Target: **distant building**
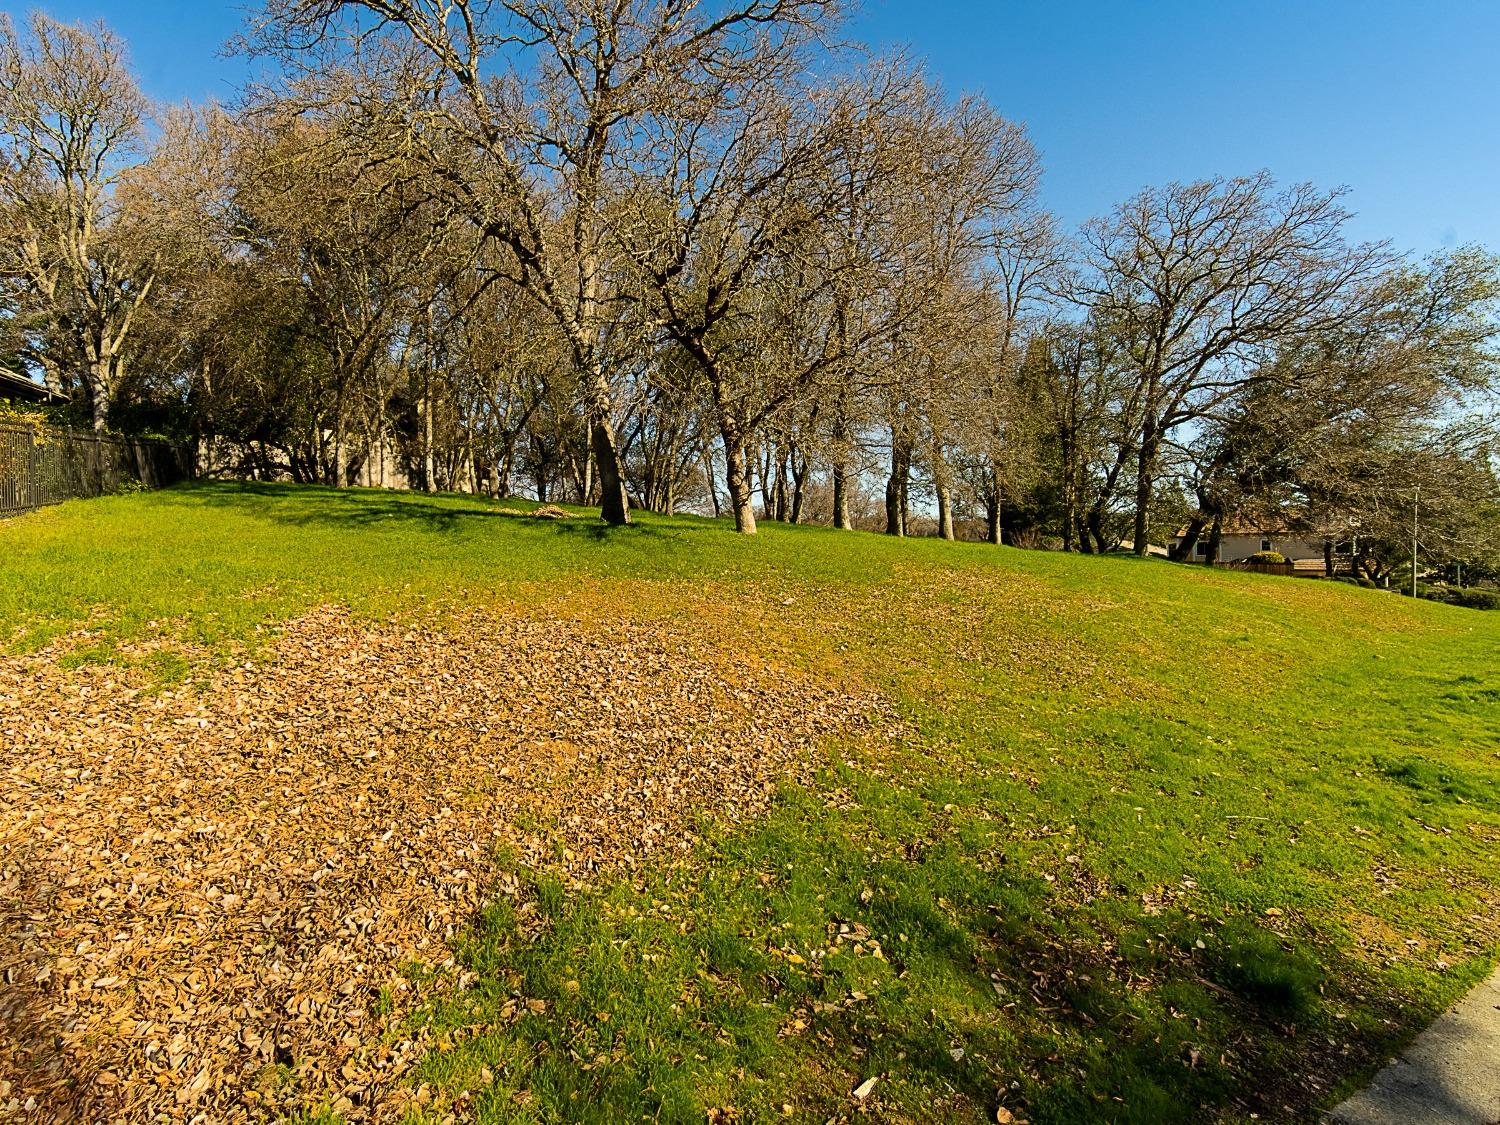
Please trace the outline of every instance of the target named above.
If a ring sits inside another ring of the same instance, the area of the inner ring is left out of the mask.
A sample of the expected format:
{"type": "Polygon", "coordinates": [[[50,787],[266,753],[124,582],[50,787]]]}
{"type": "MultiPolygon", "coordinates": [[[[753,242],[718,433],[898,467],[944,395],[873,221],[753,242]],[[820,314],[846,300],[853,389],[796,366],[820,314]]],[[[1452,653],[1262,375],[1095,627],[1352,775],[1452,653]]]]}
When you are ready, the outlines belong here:
{"type": "MultiPolygon", "coordinates": [[[[1270,526],[1248,523],[1236,523],[1223,526],[1219,543],[1218,562],[1237,562],[1259,552],[1274,551],[1295,564],[1304,564],[1307,569],[1323,570],[1325,562],[1326,537],[1290,531],[1270,526]]],[[[1207,559],[1209,532],[1206,527],[1196,541],[1190,561],[1204,563],[1207,559]]],[[[1174,551],[1182,544],[1187,529],[1183,528],[1170,541],[1174,551]]]]}
{"type": "Polygon", "coordinates": [[[8,400],[18,402],[43,403],[60,400],[62,396],[57,395],[42,384],[38,383],[23,375],[0,367],[0,400],[8,400]]]}

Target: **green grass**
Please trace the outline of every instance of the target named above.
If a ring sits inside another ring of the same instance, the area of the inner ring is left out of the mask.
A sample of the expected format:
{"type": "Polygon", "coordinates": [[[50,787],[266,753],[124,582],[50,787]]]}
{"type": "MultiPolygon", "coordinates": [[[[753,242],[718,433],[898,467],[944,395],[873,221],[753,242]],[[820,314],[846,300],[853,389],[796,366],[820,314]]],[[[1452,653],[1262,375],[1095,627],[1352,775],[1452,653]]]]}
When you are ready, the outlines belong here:
{"type": "Polygon", "coordinates": [[[1500,617],[1329,583],[771,525],[749,540],[710,520],[644,518],[633,528],[509,519],[475,498],[200,484],[157,494],[77,502],[0,525],[0,637],[23,649],[89,624],[71,660],[123,660],[121,643],[151,641],[146,672],[167,684],[195,674],[180,645],[209,646],[230,658],[265,625],[331,599],[371,617],[432,617],[469,603],[590,620],[626,616],[694,630],[747,657],[747,676],[797,672],[886,693],[905,721],[892,745],[833,745],[819,785],[788,789],[762,821],[708,838],[688,864],[585,890],[569,889],[548,871],[523,871],[541,922],[503,902],[475,921],[457,951],[478,982],[418,1012],[442,1043],[415,1074],[487,1121],[673,1121],[794,1119],[820,1121],[853,1111],[852,1087],[880,1077],[864,1111],[876,1120],[993,1121],[999,1104],[1034,1122],[1308,1119],[1483,974],[1500,952],[1500,617]]]}

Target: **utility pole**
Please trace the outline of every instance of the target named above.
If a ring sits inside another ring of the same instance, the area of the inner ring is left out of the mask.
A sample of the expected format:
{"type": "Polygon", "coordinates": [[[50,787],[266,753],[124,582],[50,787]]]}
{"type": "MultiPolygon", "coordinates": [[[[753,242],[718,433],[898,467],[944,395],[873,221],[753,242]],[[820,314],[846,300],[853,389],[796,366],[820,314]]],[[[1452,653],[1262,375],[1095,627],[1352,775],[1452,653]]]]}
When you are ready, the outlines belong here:
{"type": "Polygon", "coordinates": [[[1419,486],[1414,487],[1413,512],[1412,555],[1411,591],[1414,600],[1417,595],[1417,561],[1418,539],[1418,510],[1419,486]]]}

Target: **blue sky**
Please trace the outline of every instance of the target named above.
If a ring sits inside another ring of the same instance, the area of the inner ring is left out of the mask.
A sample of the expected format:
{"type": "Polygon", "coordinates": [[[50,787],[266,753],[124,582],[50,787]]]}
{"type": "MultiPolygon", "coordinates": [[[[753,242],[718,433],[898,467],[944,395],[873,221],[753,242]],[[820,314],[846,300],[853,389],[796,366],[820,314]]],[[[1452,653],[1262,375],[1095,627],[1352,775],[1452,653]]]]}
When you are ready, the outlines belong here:
{"type": "MultiPolygon", "coordinates": [[[[982,93],[1005,114],[1027,124],[1045,162],[1044,201],[1071,226],[1151,183],[1269,169],[1282,180],[1349,186],[1357,238],[1390,238],[1399,249],[1422,253],[1463,241],[1500,246],[1500,0],[1076,0],[866,0],[852,34],[876,46],[906,45],[949,90],[982,93]]],[[[217,57],[221,44],[239,28],[244,5],[202,0],[56,0],[41,6],[59,19],[104,19],[127,40],[148,94],[169,100],[229,97],[248,71],[244,61],[217,57]]],[[[0,0],[0,7],[20,14],[24,6],[0,0]]]]}

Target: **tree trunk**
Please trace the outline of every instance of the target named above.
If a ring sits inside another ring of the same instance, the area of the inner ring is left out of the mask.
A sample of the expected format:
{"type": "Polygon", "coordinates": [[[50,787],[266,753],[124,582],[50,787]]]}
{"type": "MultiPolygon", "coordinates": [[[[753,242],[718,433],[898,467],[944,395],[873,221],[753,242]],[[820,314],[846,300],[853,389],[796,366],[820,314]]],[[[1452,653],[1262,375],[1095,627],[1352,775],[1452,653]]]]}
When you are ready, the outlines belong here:
{"type": "MultiPolygon", "coordinates": [[[[599,361],[601,335],[595,315],[599,298],[601,264],[592,209],[598,197],[602,153],[591,149],[578,167],[578,178],[574,185],[576,206],[575,233],[579,286],[575,325],[579,333],[574,342],[574,358],[586,380],[587,408],[583,414],[599,481],[601,518],[612,526],[630,524],[629,506],[619,448],[612,424],[612,398],[609,382],[599,361]]],[[[582,502],[589,503],[586,492],[582,502]]]]}
{"type": "Polygon", "coordinates": [[[436,468],[434,450],[433,402],[430,371],[425,371],[424,376],[423,393],[421,407],[423,418],[422,428],[423,448],[423,489],[430,494],[436,490],[435,483],[436,468]]]}
{"type": "Polygon", "coordinates": [[[1208,520],[1200,513],[1190,520],[1179,543],[1169,549],[1169,558],[1173,561],[1193,561],[1193,552],[1208,520]]]}
{"type": "Polygon", "coordinates": [[[1061,424],[1058,436],[1059,454],[1062,472],[1064,512],[1063,523],[1063,550],[1072,553],[1076,542],[1076,530],[1078,526],[1079,475],[1075,467],[1074,438],[1071,426],[1061,424]]]}
{"type": "Polygon", "coordinates": [[[613,429],[609,419],[601,415],[595,418],[592,425],[592,449],[598,472],[598,483],[601,494],[601,515],[605,522],[615,526],[630,524],[629,505],[613,429]]]}
{"type": "Polygon", "coordinates": [[[373,437],[371,441],[372,451],[366,462],[365,477],[372,486],[385,487],[385,475],[386,447],[384,415],[380,413],[377,418],[373,437]]]}
{"type": "Polygon", "coordinates": [[[58,366],[50,357],[44,356],[42,362],[44,384],[53,394],[61,396],[66,395],[58,366]]]}
{"type": "Polygon", "coordinates": [[[778,444],[774,474],[774,482],[772,492],[774,519],[779,522],[786,522],[789,510],[788,475],[787,459],[785,449],[778,444]]]}
{"type": "Polygon", "coordinates": [[[1220,559],[1223,525],[1223,512],[1216,512],[1209,529],[1209,534],[1204,557],[1204,565],[1211,567],[1217,565],[1220,559]]]}
{"type": "Polygon", "coordinates": [[[455,473],[454,489],[478,495],[481,488],[477,459],[473,451],[472,436],[466,437],[455,473]]]}
{"type": "Polygon", "coordinates": [[[805,486],[811,462],[805,457],[799,462],[795,449],[792,454],[791,467],[793,486],[789,520],[793,524],[800,524],[805,500],[805,486]]]}
{"type": "Polygon", "coordinates": [[[842,530],[853,530],[849,512],[847,469],[841,460],[834,463],[832,469],[833,496],[832,501],[833,507],[832,518],[834,528],[842,530]]]}
{"type": "Polygon", "coordinates": [[[334,487],[342,489],[347,486],[345,455],[346,433],[342,393],[340,393],[335,422],[332,474],[334,487]]]}
{"type": "MultiPolygon", "coordinates": [[[[766,440],[759,451],[759,465],[753,467],[752,472],[757,468],[759,473],[763,517],[767,519],[774,518],[774,498],[772,485],[773,477],[772,461],[773,457],[770,443],[766,440]]],[[[750,485],[751,491],[755,491],[752,479],[750,485]]]]}
{"type": "Polygon", "coordinates": [[[1143,428],[1142,443],[1138,453],[1134,524],[1132,549],[1137,556],[1146,557],[1149,548],[1150,510],[1159,440],[1153,421],[1148,419],[1143,428]]]}
{"type": "Polygon", "coordinates": [[[589,453],[584,453],[581,466],[577,454],[570,454],[567,458],[568,473],[571,479],[571,489],[570,498],[572,502],[581,506],[586,505],[589,501],[585,480],[586,475],[592,462],[589,453]]]}
{"type": "Polygon", "coordinates": [[[1104,515],[1102,507],[1096,503],[1089,511],[1086,522],[1086,530],[1094,545],[1093,553],[1104,554],[1108,548],[1103,531],[1103,521],[1104,515]]]}
{"type": "Polygon", "coordinates": [[[1325,577],[1332,578],[1335,576],[1335,567],[1334,544],[1332,538],[1325,538],[1323,555],[1324,563],[1325,577]]]}
{"type": "Polygon", "coordinates": [[[938,529],[939,535],[942,539],[951,541],[955,538],[952,515],[951,493],[949,488],[944,484],[937,487],[938,514],[938,529]]]}
{"type": "Polygon", "coordinates": [[[1089,533],[1083,525],[1083,515],[1077,506],[1077,502],[1074,502],[1073,509],[1068,517],[1068,534],[1063,538],[1068,550],[1079,550],[1086,553],[1089,548],[1089,533]]]}
{"type": "Polygon", "coordinates": [[[756,524],[753,506],[753,492],[748,477],[745,445],[742,437],[734,426],[721,426],[726,462],[726,483],[731,509],[734,515],[736,531],[745,534],[756,534],[756,524]]]}
{"type": "Polygon", "coordinates": [[[93,431],[102,434],[107,428],[112,370],[111,357],[102,350],[90,365],[90,380],[89,393],[93,431]]]}
{"type": "Polygon", "coordinates": [[[887,483],[885,496],[886,508],[886,534],[901,537],[907,535],[908,493],[911,454],[908,445],[893,433],[892,440],[891,470],[887,483]]]}
{"type": "Polygon", "coordinates": [[[591,451],[596,468],[600,492],[601,516],[606,523],[617,526],[630,524],[629,504],[615,434],[608,414],[609,392],[602,372],[595,371],[593,376],[595,395],[595,407],[590,424],[591,451]]]}
{"type": "Polygon", "coordinates": [[[952,514],[952,493],[941,441],[937,440],[935,433],[930,452],[938,510],[938,534],[940,538],[950,541],[955,539],[952,514]]]}
{"type": "Polygon", "coordinates": [[[551,472],[549,461],[546,456],[545,446],[533,438],[532,444],[533,450],[533,474],[537,503],[547,503],[551,472]]]}
{"type": "Polygon", "coordinates": [[[992,545],[1001,545],[1002,541],[1001,516],[1001,500],[997,490],[985,498],[986,516],[986,541],[992,545]]]}
{"type": "Polygon", "coordinates": [[[710,499],[714,517],[718,518],[721,514],[721,508],[717,489],[711,443],[705,434],[702,445],[702,461],[706,485],[710,499]]]}

